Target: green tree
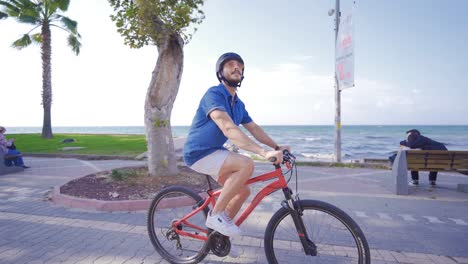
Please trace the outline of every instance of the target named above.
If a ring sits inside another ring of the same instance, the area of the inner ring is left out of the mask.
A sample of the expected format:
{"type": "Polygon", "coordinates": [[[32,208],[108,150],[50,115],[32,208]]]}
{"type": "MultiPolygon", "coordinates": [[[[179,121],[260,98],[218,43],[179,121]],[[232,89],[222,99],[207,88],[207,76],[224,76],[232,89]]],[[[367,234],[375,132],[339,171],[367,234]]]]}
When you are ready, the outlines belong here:
{"type": "Polygon", "coordinates": [[[148,148],[148,164],[149,174],[153,176],[177,175],[177,162],[173,142],[170,121],[173,104],[177,95],[183,69],[183,46],[189,41],[196,30],[194,26],[189,29],[189,25],[199,25],[205,17],[201,9],[204,0],[108,0],[116,13],[110,17],[116,24],[117,30],[124,38],[124,43],[132,48],[139,48],[149,44],[157,45],[158,55],[156,65],[152,73],[152,77],[147,91],[145,103],[145,114],[144,118],[148,148]]]}
{"type": "Polygon", "coordinates": [[[44,111],[42,133],[42,137],[49,138],[53,137],[51,121],[52,90],[51,79],[51,27],[57,27],[69,33],[68,40],[68,44],[77,56],[79,53],[81,44],[79,40],[81,36],[77,31],[77,22],[59,13],[68,11],[70,0],[7,0],[5,1],[0,1],[0,19],[11,17],[17,20],[18,22],[33,25],[32,29],[17,40],[13,42],[12,46],[18,49],[22,49],[28,46],[33,42],[41,45],[42,69],[42,103],[44,111]],[[40,33],[33,33],[36,29],[40,29],[40,33]]]}

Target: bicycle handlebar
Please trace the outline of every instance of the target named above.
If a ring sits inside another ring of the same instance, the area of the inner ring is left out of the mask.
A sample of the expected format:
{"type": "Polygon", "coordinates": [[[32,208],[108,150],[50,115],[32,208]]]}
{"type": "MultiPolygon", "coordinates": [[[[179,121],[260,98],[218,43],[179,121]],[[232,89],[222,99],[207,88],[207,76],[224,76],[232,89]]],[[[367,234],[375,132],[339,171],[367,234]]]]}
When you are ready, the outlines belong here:
{"type": "MultiPolygon", "coordinates": [[[[296,159],[296,157],[286,149],[284,150],[283,151],[283,163],[290,162],[296,159]]],[[[268,160],[271,162],[275,162],[277,159],[274,157],[273,157],[268,160]]]]}

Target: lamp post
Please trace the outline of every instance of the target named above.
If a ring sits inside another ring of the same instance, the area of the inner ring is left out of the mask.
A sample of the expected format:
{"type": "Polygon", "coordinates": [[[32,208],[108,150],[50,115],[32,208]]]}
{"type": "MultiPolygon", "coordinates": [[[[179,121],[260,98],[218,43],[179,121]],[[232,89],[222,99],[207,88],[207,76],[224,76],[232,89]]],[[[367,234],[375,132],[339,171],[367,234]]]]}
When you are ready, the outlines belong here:
{"type": "MultiPolygon", "coordinates": [[[[335,149],[334,162],[341,162],[341,106],[340,108],[341,102],[341,93],[340,89],[337,75],[336,70],[336,63],[335,65],[335,73],[334,77],[335,83],[335,138],[334,136],[335,141],[334,143],[335,149]]],[[[339,0],[336,0],[336,4],[334,9],[329,10],[328,15],[331,16],[335,13],[335,55],[336,53],[336,47],[338,35],[339,26],[340,22],[340,4],[339,0]]]]}

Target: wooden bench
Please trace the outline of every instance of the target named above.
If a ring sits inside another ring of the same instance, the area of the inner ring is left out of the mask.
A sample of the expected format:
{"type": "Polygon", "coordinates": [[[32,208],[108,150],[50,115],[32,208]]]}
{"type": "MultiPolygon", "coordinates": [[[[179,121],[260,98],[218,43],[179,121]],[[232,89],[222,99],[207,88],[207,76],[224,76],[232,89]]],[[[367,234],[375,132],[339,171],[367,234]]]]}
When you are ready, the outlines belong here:
{"type": "Polygon", "coordinates": [[[408,176],[407,178],[408,171],[426,171],[449,172],[456,172],[468,175],[468,151],[425,150],[401,150],[399,151],[392,167],[392,176],[395,182],[396,194],[401,195],[408,195],[408,176]]]}
{"type": "Polygon", "coordinates": [[[25,169],[21,167],[12,166],[10,167],[5,166],[5,160],[9,160],[14,159],[22,155],[4,155],[3,151],[0,150],[0,175],[5,174],[22,171],[25,169]]]}

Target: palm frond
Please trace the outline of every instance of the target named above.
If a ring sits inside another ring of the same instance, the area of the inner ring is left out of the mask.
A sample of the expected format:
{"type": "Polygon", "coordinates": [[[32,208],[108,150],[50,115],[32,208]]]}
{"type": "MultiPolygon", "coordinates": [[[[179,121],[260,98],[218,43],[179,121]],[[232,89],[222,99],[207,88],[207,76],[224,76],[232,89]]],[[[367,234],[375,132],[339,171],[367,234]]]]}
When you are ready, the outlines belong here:
{"type": "Polygon", "coordinates": [[[38,6],[33,3],[29,1],[17,1],[12,0],[8,1],[0,1],[0,4],[7,8],[3,11],[7,13],[7,16],[16,18],[19,22],[23,23],[32,24],[37,24],[40,20],[40,13],[38,9],[38,6]]]}
{"type": "Polygon", "coordinates": [[[4,19],[8,17],[8,14],[4,13],[0,11],[0,19],[4,19]]]}
{"type": "Polygon", "coordinates": [[[3,12],[1,13],[6,14],[4,13],[5,11],[7,15],[15,17],[20,13],[20,9],[16,6],[12,4],[9,2],[4,1],[0,1],[0,6],[4,6],[5,8],[5,10],[2,10],[3,12]]]}
{"type": "Polygon", "coordinates": [[[53,1],[58,5],[58,8],[62,11],[67,11],[69,7],[70,1],[71,0],[57,0],[53,1]]]}
{"type": "Polygon", "coordinates": [[[13,42],[12,47],[16,48],[21,50],[22,49],[28,46],[32,43],[30,36],[28,34],[24,34],[21,38],[13,42]]]}
{"type": "Polygon", "coordinates": [[[21,15],[17,17],[18,21],[19,21],[23,23],[31,24],[35,25],[41,20],[37,17],[29,16],[25,15],[21,15]]]}
{"type": "Polygon", "coordinates": [[[38,44],[42,43],[42,35],[41,33],[38,33],[34,34],[31,36],[34,43],[38,44]]]}
{"type": "Polygon", "coordinates": [[[17,8],[17,7],[11,4],[10,1],[5,1],[1,0],[0,2],[0,6],[3,6],[8,9],[17,8]]]}
{"type": "Polygon", "coordinates": [[[49,5],[47,5],[47,13],[51,15],[57,14],[56,13],[58,8],[59,9],[62,11],[66,11],[68,8],[70,1],[68,0],[50,0],[49,3],[49,5]]]}
{"type": "Polygon", "coordinates": [[[68,45],[72,48],[73,52],[77,55],[81,52],[80,51],[81,44],[79,40],[75,35],[71,34],[70,34],[68,38],[68,45]]]}
{"type": "Polygon", "coordinates": [[[21,8],[21,11],[20,11],[22,15],[37,17],[40,17],[41,15],[41,11],[42,11],[40,6],[38,5],[32,5],[27,7],[21,8]]]}
{"type": "Polygon", "coordinates": [[[71,32],[74,34],[78,34],[77,29],[77,22],[69,18],[64,16],[58,15],[60,18],[61,23],[71,32]]]}
{"type": "Polygon", "coordinates": [[[21,10],[26,9],[36,8],[39,5],[34,2],[30,0],[9,0],[10,4],[11,3],[21,10]]]}
{"type": "Polygon", "coordinates": [[[48,5],[45,5],[47,15],[48,14],[50,15],[48,16],[52,16],[56,13],[59,6],[57,2],[52,0],[48,2],[48,5]]]}

